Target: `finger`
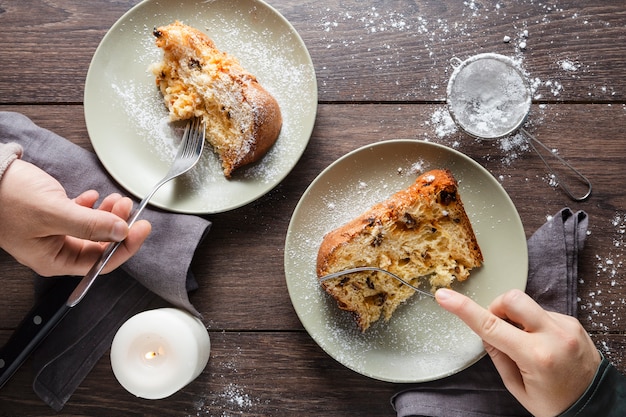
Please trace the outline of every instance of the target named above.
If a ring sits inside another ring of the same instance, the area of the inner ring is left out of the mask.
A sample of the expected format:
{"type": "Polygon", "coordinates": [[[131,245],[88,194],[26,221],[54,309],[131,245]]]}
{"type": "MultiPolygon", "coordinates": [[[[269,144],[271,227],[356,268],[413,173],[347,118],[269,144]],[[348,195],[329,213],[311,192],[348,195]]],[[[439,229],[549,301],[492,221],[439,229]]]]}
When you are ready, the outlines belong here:
{"type": "Polygon", "coordinates": [[[456,315],[462,320],[483,340],[500,351],[511,357],[515,357],[520,348],[519,345],[524,345],[523,340],[527,334],[523,331],[508,323],[489,311],[485,309],[469,298],[457,292],[448,289],[442,288],[435,293],[436,299],[441,306],[448,311],[456,315]]]}
{"type": "Polygon", "coordinates": [[[486,342],[484,342],[485,349],[501,377],[506,388],[517,398],[524,393],[524,380],[517,363],[514,361],[507,355],[486,342]]]}
{"type": "Polygon", "coordinates": [[[123,219],[129,219],[130,215],[133,208],[133,202],[130,198],[126,197],[119,197],[114,203],[110,211],[114,214],[123,219]]]}
{"type": "Polygon", "coordinates": [[[73,201],[77,204],[84,207],[92,208],[98,199],[99,195],[97,191],[93,190],[88,190],[79,195],[80,196],[75,197],[73,201]]]}
{"type": "Polygon", "coordinates": [[[98,207],[98,210],[106,211],[108,212],[112,212],[113,208],[118,201],[123,198],[120,194],[116,193],[112,193],[104,198],[98,207]]]}
{"type": "MultiPolygon", "coordinates": [[[[48,269],[53,268],[49,275],[56,275],[61,274],[68,275],[85,275],[100,257],[107,245],[100,243],[68,236],[66,236],[63,245],[55,257],[55,265],[49,266],[48,269]]],[[[103,273],[111,272],[125,262],[137,252],[151,231],[151,226],[148,221],[142,220],[135,223],[129,231],[128,236],[113,255],[103,270],[103,273]]]]}
{"type": "Polygon", "coordinates": [[[540,330],[548,321],[548,313],[529,296],[522,291],[515,289],[507,292],[498,297],[490,304],[489,309],[492,313],[501,318],[509,320],[526,331],[533,332],[540,330]]]}
{"type": "Polygon", "coordinates": [[[127,237],[123,242],[111,258],[109,262],[105,267],[103,271],[105,273],[109,272],[115,269],[125,262],[137,253],[147,238],[151,231],[151,224],[146,220],[138,220],[130,229],[127,237]]]}
{"type": "Polygon", "coordinates": [[[62,235],[67,235],[83,239],[95,241],[120,241],[127,237],[128,231],[128,225],[123,219],[116,215],[102,210],[96,210],[82,206],[68,199],[65,206],[52,213],[53,221],[49,222],[53,227],[53,234],[62,235]]]}

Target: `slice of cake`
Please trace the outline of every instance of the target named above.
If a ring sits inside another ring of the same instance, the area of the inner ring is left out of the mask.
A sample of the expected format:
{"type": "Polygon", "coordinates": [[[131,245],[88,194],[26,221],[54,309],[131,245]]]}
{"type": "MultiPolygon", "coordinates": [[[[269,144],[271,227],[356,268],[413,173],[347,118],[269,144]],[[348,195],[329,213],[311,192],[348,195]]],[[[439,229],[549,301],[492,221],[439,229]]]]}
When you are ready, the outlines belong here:
{"type": "Polygon", "coordinates": [[[176,21],[172,24],[154,29],[156,45],[164,51],[163,61],[150,67],[168,108],[171,121],[201,117],[206,125],[206,138],[220,158],[224,174],[228,179],[236,169],[259,160],[277,140],[282,124],[282,116],[277,100],[260,85],[255,76],[243,69],[236,58],[217,49],[213,41],[201,31],[176,21]]]}
{"type": "MultiPolygon", "coordinates": [[[[457,181],[449,170],[432,170],[419,176],[411,186],[396,193],[386,200],[375,205],[356,218],[325,235],[317,256],[317,277],[359,266],[374,266],[388,270],[416,286],[420,284],[418,278],[426,275],[432,292],[441,287],[449,287],[455,280],[464,281],[469,277],[470,269],[482,266],[483,256],[459,195],[457,181]]],[[[382,316],[388,321],[398,306],[414,294],[414,290],[385,274],[377,272],[358,272],[322,282],[323,287],[337,302],[339,308],[354,313],[359,328],[364,331],[382,316]]]]}

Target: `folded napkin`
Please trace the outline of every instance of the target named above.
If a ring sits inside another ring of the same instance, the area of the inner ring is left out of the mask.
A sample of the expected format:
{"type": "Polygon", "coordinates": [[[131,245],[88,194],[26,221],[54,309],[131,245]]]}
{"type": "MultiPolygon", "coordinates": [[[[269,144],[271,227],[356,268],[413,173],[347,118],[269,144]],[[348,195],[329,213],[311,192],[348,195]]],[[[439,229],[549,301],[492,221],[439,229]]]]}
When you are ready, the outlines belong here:
{"type": "MultiPolygon", "coordinates": [[[[489,357],[485,356],[478,362],[460,373],[444,379],[409,387],[394,396],[391,401],[399,417],[526,417],[530,415],[507,390],[489,357]]],[[[576,316],[577,298],[577,276],[578,254],[584,244],[588,222],[586,212],[573,213],[570,209],[564,208],[555,215],[533,234],[528,241],[529,263],[529,272],[526,292],[541,305],[548,310],[576,316]]]]}
{"type": "MultiPolygon", "coordinates": [[[[205,219],[195,216],[170,213],[147,207],[140,218],[149,220],[153,227],[152,232],[138,253],[117,270],[98,279],[81,303],[75,306],[34,353],[36,375],[33,387],[36,393],[55,410],[60,410],[97,361],[109,348],[115,332],[127,318],[144,309],[157,295],[174,306],[200,316],[189,300],[187,293],[199,287],[189,268],[195,250],[210,228],[210,223],[205,219]]],[[[96,189],[102,197],[114,192],[126,195],[107,175],[95,155],[57,135],[36,125],[26,117],[18,113],[0,112],[0,141],[4,143],[16,142],[24,148],[23,159],[36,165],[57,179],[65,188],[70,198],[90,189],[96,189]]],[[[42,295],[54,288],[58,290],[61,285],[73,288],[78,280],[74,277],[56,278],[35,277],[36,296],[42,295]]]]}

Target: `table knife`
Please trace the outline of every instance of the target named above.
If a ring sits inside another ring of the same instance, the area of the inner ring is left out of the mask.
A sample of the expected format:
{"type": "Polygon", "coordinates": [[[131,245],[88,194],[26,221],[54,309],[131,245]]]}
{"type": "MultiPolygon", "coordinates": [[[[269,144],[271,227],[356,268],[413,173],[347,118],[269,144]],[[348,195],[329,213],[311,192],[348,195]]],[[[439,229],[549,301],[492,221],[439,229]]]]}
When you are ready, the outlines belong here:
{"type": "Polygon", "coordinates": [[[70,310],[66,303],[75,286],[75,281],[67,277],[67,282],[60,282],[54,285],[46,292],[26,315],[4,346],[0,350],[0,389],[4,386],[30,354],[70,310]]]}

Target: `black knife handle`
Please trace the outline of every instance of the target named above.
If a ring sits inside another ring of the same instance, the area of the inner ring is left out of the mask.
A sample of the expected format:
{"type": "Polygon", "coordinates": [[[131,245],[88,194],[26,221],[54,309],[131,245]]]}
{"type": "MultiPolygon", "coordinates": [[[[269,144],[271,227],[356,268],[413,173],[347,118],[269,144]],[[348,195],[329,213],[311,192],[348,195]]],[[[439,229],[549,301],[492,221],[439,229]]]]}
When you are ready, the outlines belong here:
{"type": "Polygon", "coordinates": [[[71,309],[67,304],[67,298],[72,289],[66,286],[58,285],[50,289],[25,317],[6,343],[0,350],[0,390],[41,342],[48,335],[67,313],[71,309]]]}

